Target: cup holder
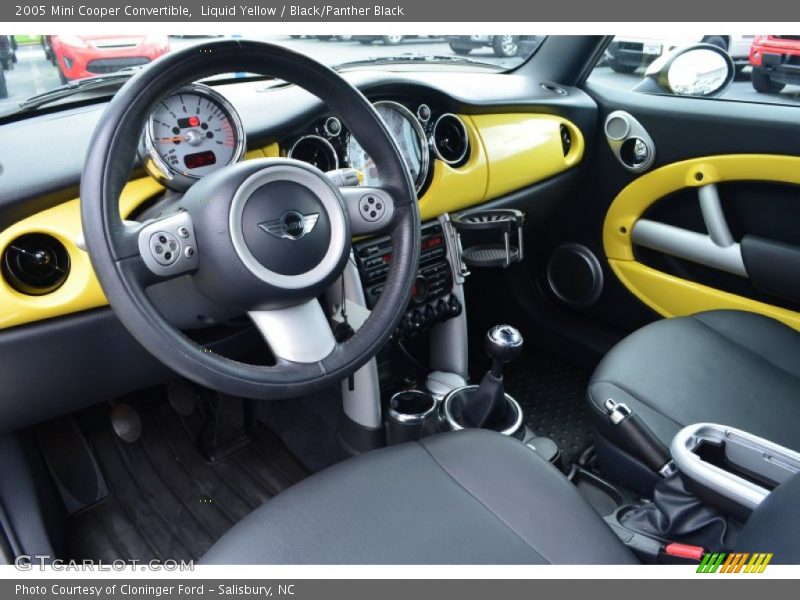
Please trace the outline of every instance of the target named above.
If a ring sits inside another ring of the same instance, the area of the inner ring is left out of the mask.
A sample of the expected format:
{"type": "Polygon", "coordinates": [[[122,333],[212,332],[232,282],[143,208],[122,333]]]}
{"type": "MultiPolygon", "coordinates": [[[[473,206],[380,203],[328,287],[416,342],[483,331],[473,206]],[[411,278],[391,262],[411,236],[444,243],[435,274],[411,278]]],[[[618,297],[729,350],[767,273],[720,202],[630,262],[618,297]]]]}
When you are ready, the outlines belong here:
{"type": "Polygon", "coordinates": [[[406,390],[394,394],[389,401],[386,431],[388,445],[392,445],[416,440],[434,431],[435,427],[437,402],[432,395],[419,390],[406,390]]]}
{"type": "Polygon", "coordinates": [[[524,215],[521,211],[513,209],[489,209],[457,214],[451,220],[462,239],[463,248],[461,254],[462,263],[470,267],[497,268],[505,268],[523,259],[523,233],[524,215]],[[502,243],[485,243],[489,238],[502,236],[502,243]],[[481,243],[466,244],[479,238],[481,243]],[[512,240],[513,235],[517,240],[512,240]]]}
{"type": "MultiPolygon", "coordinates": [[[[465,399],[478,389],[479,385],[470,385],[453,390],[445,396],[441,406],[441,418],[443,429],[456,431],[467,428],[461,423],[461,415],[465,399]]],[[[525,432],[522,409],[515,399],[509,395],[505,394],[509,409],[503,422],[492,424],[491,429],[508,436],[523,439],[525,432]]]]}

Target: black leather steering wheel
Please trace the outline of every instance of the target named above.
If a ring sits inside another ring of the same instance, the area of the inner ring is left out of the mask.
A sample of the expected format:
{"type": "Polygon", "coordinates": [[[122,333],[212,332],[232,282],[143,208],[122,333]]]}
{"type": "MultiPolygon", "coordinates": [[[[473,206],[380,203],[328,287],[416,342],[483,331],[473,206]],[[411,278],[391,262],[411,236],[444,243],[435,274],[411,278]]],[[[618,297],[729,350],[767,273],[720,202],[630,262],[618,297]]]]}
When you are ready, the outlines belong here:
{"type": "Polygon", "coordinates": [[[147,350],[176,372],[202,385],[234,395],[255,398],[281,398],[301,395],[341,381],[373,357],[387,340],[407,307],[417,266],[420,239],[418,210],[414,185],[392,135],[369,101],[333,70],[305,56],[276,45],[242,40],[227,40],[199,45],[164,56],[128,81],[112,99],[96,127],[81,179],[81,203],[83,231],[91,261],[104,293],[120,321],[147,350]],[[319,169],[292,159],[256,159],[225,167],[197,182],[163,217],[143,223],[122,222],[119,211],[119,197],[129,177],[146,119],[157,102],[185,84],[220,73],[245,72],[273,76],[300,86],[322,99],[344,123],[374,161],[382,177],[379,187],[336,188],[319,169]],[[145,291],[148,286],[187,274],[203,294],[220,304],[249,314],[276,356],[276,366],[251,365],[226,358],[196,344],[162,317],[145,291]],[[366,321],[347,342],[336,343],[317,297],[339,277],[350,255],[351,236],[382,232],[391,234],[394,254],[381,298],[366,321]],[[358,203],[368,194],[378,195],[387,205],[387,218],[375,224],[365,220],[358,203]],[[163,234],[180,245],[180,259],[166,267],[155,259],[153,247],[163,234]]]}

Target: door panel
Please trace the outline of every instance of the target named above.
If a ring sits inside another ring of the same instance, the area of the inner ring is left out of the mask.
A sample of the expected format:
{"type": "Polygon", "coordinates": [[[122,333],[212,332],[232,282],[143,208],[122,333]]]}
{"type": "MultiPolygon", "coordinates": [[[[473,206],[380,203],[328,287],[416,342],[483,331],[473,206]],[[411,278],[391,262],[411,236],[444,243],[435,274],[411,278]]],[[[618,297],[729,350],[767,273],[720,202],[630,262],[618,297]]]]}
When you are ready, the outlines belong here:
{"type": "MultiPolygon", "coordinates": [[[[586,153],[590,166],[581,192],[570,201],[570,210],[563,215],[563,226],[548,231],[549,253],[569,242],[585,246],[597,255],[603,267],[604,290],[592,305],[563,307],[626,331],[633,330],[655,319],[721,308],[748,310],[768,315],[800,330],[800,298],[775,275],[800,258],[800,109],[795,107],[649,95],[589,83],[585,88],[599,105],[599,129],[612,111],[625,110],[640,122],[654,142],[656,159],[652,167],[643,174],[630,173],[616,160],[604,135],[599,135],[586,153]]],[[[544,293],[552,303],[560,300],[547,289],[545,272],[549,254],[544,255],[537,275],[544,293]]]]}
{"type": "Polygon", "coordinates": [[[797,257],[789,245],[747,235],[737,240],[730,231],[719,186],[724,182],[760,182],[800,184],[800,157],[740,154],[702,157],[670,164],[643,175],[624,188],[609,206],[603,228],[603,238],[605,255],[614,274],[635,296],[664,317],[681,316],[716,308],[749,310],[772,316],[800,330],[800,313],[755,300],[746,295],[739,295],[719,289],[654,269],[640,261],[637,247],[642,247],[693,263],[755,281],[759,290],[792,300],[790,289],[774,274],[775,260],[780,257],[788,268],[797,257]],[[705,231],[682,227],[649,218],[648,211],[659,202],[668,202],[686,188],[694,190],[705,231]],[[750,260],[746,266],[742,247],[748,247],[750,260]],[[771,257],[772,269],[766,267],[771,257]]]}

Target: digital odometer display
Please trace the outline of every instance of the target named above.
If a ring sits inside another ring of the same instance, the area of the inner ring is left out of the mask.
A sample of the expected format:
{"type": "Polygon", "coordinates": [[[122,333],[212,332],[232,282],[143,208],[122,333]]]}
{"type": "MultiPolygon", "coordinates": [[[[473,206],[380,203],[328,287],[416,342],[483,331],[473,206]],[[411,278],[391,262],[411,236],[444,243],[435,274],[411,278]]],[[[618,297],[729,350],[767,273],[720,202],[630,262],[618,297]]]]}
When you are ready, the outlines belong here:
{"type": "Polygon", "coordinates": [[[152,149],[169,172],[168,176],[176,174],[193,180],[204,176],[239,159],[243,150],[242,130],[238,117],[231,106],[217,93],[206,86],[194,85],[174,93],[157,104],[150,118],[148,133],[152,149]]]}
{"type": "Polygon", "coordinates": [[[216,162],[216,157],[213,151],[208,150],[208,151],[185,155],[183,160],[186,167],[190,169],[195,169],[207,166],[214,165],[216,162]]]}
{"type": "MultiPolygon", "coordinates": [[[[412,113],[399,104],[392,102],[376,102],[374,106],[377,112],[383,119],[397,143],[412,178],[419,190],[427,175],[427,158],[424,139],[424,131],[412,113]]],[[[379,174],[374,162],[351,134],[348,143],[347,153],[350,166],[364,173],[364,185],[379,185],[379,174]]]]}

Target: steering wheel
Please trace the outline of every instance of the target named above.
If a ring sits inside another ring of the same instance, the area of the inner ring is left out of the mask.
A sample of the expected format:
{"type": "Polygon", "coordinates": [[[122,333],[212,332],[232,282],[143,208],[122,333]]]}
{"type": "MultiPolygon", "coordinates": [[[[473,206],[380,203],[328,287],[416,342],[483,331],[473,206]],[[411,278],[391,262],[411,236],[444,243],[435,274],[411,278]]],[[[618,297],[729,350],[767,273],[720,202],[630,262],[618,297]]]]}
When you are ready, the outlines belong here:
{"type": "Polygon", "coordinates": [[[236,396],[265,399],[299,396],[339,382],[356,371],[379,351],[396,327],[408,303],[418,261],[420,234],[415,188],[394,138],[369,101],[335,71],[307,57],[277,45],[241,40],[228,40],[197,45],[165,56],[129,80],[112,99],[96,127],[83,170],[80,192],[83,230],[90,259],[108,301],[123,325],[147,350],[173,370],[196,383],[236,396]],[[376,187],[336,187],[324,173],[301,161],[278,158],[249,160],[220,169],[197,182],[159,218],[142,223],[122,222],[118,198],[129,178],[145,121],[156,103],[185,84],[220,73],[243,72],[273,76],[299,86],[323,100],[337,114],[373,160],[382,178],[376,187]],[[199,292],[221,305],[249,315],[277,358],[274,366],[253,365],[226,358],[196,343],[166,321],[145,292],[150,285],[189,274],[199,292]],[[381,297],[364,324],[345,343],[336,341],[317,297],[336,281],[350,257],[351,237],[382,233],[392,236],[393,256],[381,297]],[[359,209],[362,200],[373,195],[386,205],[385,217],[374,223],[359,209]],[[167,265],[154,248],[162,240],[179,244],[179,258],[167,265]]]}

